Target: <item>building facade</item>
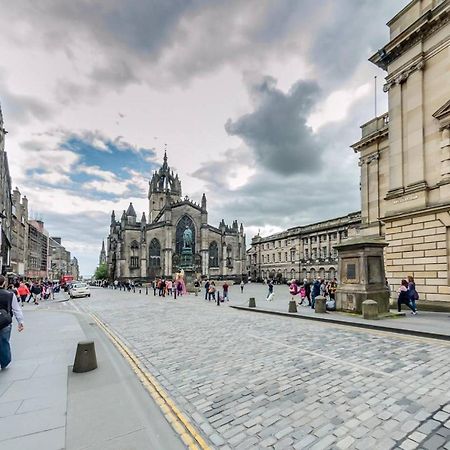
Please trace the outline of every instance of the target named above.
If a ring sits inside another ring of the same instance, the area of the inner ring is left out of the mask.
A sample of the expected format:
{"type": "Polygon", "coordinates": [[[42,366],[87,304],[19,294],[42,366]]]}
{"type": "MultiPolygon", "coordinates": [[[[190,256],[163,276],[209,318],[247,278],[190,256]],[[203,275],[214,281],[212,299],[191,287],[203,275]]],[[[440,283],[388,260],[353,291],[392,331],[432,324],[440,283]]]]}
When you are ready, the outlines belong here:
{"type": "Polygon", "coordinates": [[[70,269],[69,274],[71,274],[73,276],[74,280],[80,280],[80,273],[78,259],[75,257],[73,257],[70,262],[70,269]]]}
{"type": "Polygon", "coordinates": [[[2,111],[0,105],[0,263],[1,273],[5,274],[11,270],[10,262],[11,252],[11,239],[12,215],[11,177],[10,176],[8,160],[7,154],[5,150],[5,137],[7,133],[4,126],[2,111]]]}
{"type": "Polygon", "coordinates": [[[71,275],[71,253],[62,245],[62,241],[60,237],[50,237],[48,241],[49,243],[49,268],[50,266],[49,277],[53,280],[58,280],[64,275],[71,275]]]}
{"type": "Polygon", "coordinates": [[[169,167],[166,154],[160,170],[154,173],[149,184],[148,198],[149,202],[148,221],[144,212],[138,221],[132,202],[118,221],[113,210],[111,218],[110,231],[107,241],[107,262],[110,279],[124,280],[151,279],[158,277],[172,277],[180,270],[181,256],[183,245],[183,233],[188,227],[192,235],[192,251],[195,271],[198,277],[239,279],[246,274],[246,252],[244,228],[235,220],[230,227],[222,220],[218,228],[208,224],[207,200],[204,193],[200,204],[194,202],[187,197],[182,198],[181,182],[169,167]]]}
{"type": "Polygon", "coordinates": [[[364,235],[383,237],[389,244],[385,252],[386,275],[391,286],[398,286],[402,278],[410,275],[414,276],[422,305],[450,307],[450,57],[450,0],[413,0],[388,23],[390,30],[390,42],[369,59],[387,72],[384,89],[388,94],[389,112],[362,125],[362,138],[351,147],[360,154],[362,226],[361,231],[364,235]]]}
{"type": "Polygon", "coordinates": [[[304,226],[295,227],[266,237],[256,236],[252,239],[251,246],[247,253],[247,259],[248,277],[254,281],[273,279],[282,282],[292,279],[313,279],[317,277],[328,279],[334,278],[337,273],[337,254],[333,247],[347,238],[357,236],[361,221],[361,214],[357,212],[345,216],[304,226]]]}
{"type": "Polygon", "coordinates": [[[12,199],[13,203],[12,208],[11,250],[11,272],[15,275],[24,276],[26,271],[27,265],[28,241],[28,201],[25,195],[22,199],[20,192],[17,187],[13,192],[12,199]]]}
{"type": "Polygon", "coordinates": [[[44,223],[40,220],[30,220],[28,223],[28,257],[27,266],[25,271],[25,275],[27,278],[38,279],[47,279],[49,275],[49,237],[47,232],[44,227],[44,223]]]}

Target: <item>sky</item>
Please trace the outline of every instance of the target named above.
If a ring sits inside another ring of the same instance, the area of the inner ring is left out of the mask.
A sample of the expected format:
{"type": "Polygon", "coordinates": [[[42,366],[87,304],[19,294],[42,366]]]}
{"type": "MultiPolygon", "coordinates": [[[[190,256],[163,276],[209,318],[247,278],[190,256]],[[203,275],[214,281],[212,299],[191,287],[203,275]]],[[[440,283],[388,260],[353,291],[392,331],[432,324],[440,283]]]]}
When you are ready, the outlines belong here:
{"type": "Polygon", "coordinates": [[[148,180],[161,163],[166,145],[170,166],[179,174],[184,194],[198,203],[206,192],[210,224],[217,226],[222,217],[229,223],[236,219],[244,224],[248,245],[255,234],[267,235],[291,227],[344,215],[360,209],[358,157],[349,147],[360,138],[360,125],[374,117],[374,79],[377,75],[377,98],[379,115],[387,109],[387,97],[381,90],[385,74],[366,60],[389,40],[386,22],[402,9],[410,0],[126,0],[81,0],[74,2],[55,0],[14,0],[0,13],[0,99],[7,135],[6,145],[13,184],[29,199],[30,217],[43,219],[50,235],[61,236],[63,244],[79,261],[81,274],[91,276],[96,268],[102,241],[107,237],[112,209],[120,216],[131,200],[139,216],[148,210],[148,180]]]}

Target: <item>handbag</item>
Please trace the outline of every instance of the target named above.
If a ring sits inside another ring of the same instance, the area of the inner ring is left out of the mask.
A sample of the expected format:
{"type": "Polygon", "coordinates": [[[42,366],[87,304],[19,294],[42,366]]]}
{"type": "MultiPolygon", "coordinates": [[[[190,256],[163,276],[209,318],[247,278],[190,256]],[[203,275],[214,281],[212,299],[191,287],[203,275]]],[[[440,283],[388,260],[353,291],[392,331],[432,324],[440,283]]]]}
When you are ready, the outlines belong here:
{"type": "Polygon", "coordinates": [[[10,314],[6,310],[2,309],[0,309],[0,330],[8,326],[12,323],[12,318],[10,314]]]}

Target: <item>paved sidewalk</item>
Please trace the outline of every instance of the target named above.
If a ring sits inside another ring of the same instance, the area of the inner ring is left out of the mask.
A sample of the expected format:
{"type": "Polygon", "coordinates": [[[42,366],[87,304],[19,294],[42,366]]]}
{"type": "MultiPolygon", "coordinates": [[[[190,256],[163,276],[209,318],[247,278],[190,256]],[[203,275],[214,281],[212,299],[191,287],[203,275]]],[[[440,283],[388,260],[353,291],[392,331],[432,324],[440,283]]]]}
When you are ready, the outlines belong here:
{"type": "MultiPolygon", "coordinates": [[[[255,297],[256,301],[256,308],[250,308],[254,311],[263,311],[276,314],[281,313],[288,315],[299,316],[306,319],[327,321],[333,323],[341,323],[345,325],[351,325],[368,328],[418,335],[425,337],[434,337],[447,340],[450,340],[450,313],[444,313],[420,311],[420,304],[418,305],[419,311],[416,316],[411,315],[410,311],[407,307],[403,306],[404,316],[375,320],[366,320],[357,315],[338,312],[328,312],[325,314],[318,314],[309,307],[301,306],[297,306],[298,313],[288,313],[288,308],[290,297],[286,286],[276,286],[276,293],[274,301],[268,302],[265,298],[265,290],[260,289],[260,285],[255,289],[249,289],[242,295],[237,295],[233,296],[234,301],[231,302],[231,306],[243,307],[247,309],[249,297],[255,297]]],[[[393,313],[397,310],[391,310],[393,313]]]]}
{"type": "Polygon", "coordinates": [[[19,334],[15,328],[11,338],[13,361],[8,369],[0,372],[0,450],[29,449],[57,450],[62,449],[135,449],[162,448],[181,449],[185,448],[156,405],[144,389],[133,372],[102,331],[89,320],[89,316],[67,311],[47,310],[44,302],[38,307],[27,305],[25,309],[25,330],[19,334]],[[84,374],[76,374],[71,371],[78,340],[95,340],[98,369],[84,374]]]}

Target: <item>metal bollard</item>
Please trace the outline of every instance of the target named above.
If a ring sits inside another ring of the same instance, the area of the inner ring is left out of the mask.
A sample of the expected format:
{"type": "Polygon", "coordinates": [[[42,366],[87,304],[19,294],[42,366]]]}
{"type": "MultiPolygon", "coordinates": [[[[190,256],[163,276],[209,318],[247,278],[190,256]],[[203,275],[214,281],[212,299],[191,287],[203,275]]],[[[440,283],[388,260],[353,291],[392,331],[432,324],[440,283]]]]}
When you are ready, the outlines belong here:
{"type": "Polygon", "coordinates": [[[148,295],[148,287],[146,287],[146,290],[145,294],[148,295]]]}
{"type": "Polygon", "coordinates": [[[80,373],[88,372],[97,368],[97,364],[95,348],[94,341],[82,341],[78,343],[74,363],[73,368],[73,372],[80,373]]]}
{"type": "Polygon", "coordinates": [[[141,294],[141,289],[139,289],[139,294],[141,294]]]}
{"type": "Polygon", "coordinates": [[[249,303],[248,307],[251,308],[256,308],[256,304],[255,299],[256,298],[252,297],[250,298],[249,299],[249,303]]]}

